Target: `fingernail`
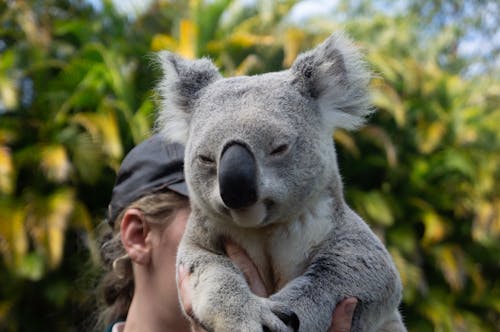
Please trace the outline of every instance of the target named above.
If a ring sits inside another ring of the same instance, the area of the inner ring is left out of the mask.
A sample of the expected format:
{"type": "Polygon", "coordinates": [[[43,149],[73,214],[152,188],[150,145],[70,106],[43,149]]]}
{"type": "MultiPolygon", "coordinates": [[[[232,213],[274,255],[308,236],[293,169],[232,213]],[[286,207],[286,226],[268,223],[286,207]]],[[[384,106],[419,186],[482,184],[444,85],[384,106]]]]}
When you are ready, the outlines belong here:
{"type": "Polygon", "coordinates": [[[348,315],[352,316],[356,307],[357,303],[357,300],[355,299],[351,300],[347,300],[348,302],[346,303],[345,308],[344,310],[346,315],[348,315]]]}

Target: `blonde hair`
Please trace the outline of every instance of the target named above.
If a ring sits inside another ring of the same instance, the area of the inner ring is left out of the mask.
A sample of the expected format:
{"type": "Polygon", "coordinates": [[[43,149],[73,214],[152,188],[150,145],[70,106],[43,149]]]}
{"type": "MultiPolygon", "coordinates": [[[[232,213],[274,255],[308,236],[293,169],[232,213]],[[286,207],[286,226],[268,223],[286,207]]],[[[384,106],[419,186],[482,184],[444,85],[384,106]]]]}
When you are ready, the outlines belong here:
{"type": "Polygon", "coordinates": [[[101,246],[100,246],[102,265],[104,272],[98,287],[99,301],[97,317],[96,330],[100,330],[116,321],[125,320],[130,306],[134,290],[134,281],[132,267],[132,263],[128,257],[121,241],[120,229],[121,221],[126,211],[132,208],[139,209],[144,215],[148,223],[157,224],[163,226],[167,225],[178,210],[189,207],[189,201],[186,197],[171,191],[146,195],[133,202],[123,210],[115,220],[114,225],[114,229],[110,230],[109,227],[107,232],[101,236],[101,246]]]}

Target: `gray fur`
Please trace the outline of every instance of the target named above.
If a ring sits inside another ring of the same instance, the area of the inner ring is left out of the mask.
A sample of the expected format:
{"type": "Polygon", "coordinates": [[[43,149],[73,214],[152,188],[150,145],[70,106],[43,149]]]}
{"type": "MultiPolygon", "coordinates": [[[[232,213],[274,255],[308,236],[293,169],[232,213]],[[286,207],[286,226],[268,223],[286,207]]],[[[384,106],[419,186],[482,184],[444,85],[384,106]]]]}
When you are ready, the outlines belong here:
{"type": "Polygon", "coordinates": [[[341,34],[334,34],[315,49],[299,56],[290,70],[248,77],[223,78],[207,59],[188,61],[169,53],[160,53],[160,59],[165,75],[158,89],[162,98],[159,126],[166,139],[186,144],[185,173],[190,193],[192,212],[178,252],[178,263],[190,268],[193,291],[193,314],[210,331],[261,331],[264,325],[272,331],[286,331],[291,330],[279,319],[293,311],[300,321],[300,331],[327,331],[333,309],[344,298],[353,296],[359,299],[351,331],[406,331],[397,309],[401,299],[402,288],[398,274],[390,256],[384,246],[359,216],[346,205],[331,134],[335,128],[357,128],[371,111],[368,100],[368,85],[370,74],[352,42],[341,34]],[[232,142],[245,146],[254,158],[257,169],[255,176],[258,197],[255,203],[242,209],[229,209],[221,198],[218,180],[218,166],[225,147],[232,142]],[[242,274],[225,255],[222,242],[229,237],[246,250],[255,263],[271,296],[261,299],[250,291],[242,274]]]}

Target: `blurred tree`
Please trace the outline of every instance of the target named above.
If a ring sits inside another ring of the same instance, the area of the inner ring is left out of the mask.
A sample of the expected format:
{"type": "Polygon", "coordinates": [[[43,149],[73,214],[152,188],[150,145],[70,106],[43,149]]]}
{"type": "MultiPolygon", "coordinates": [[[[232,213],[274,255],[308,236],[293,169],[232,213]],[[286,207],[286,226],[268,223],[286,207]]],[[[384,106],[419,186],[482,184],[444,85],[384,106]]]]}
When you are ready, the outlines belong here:
{"type": "Polygon", "coordinates": [[[0,290],[0,330],[33,330],[41,326],[62,331],[70,331],[70,320],[64,317],[76,317],[67,302],[78,305],[86,292],[84,288],[75,289],[73,282],[80,275],[89,256],[95,261],[99,259],[94,238],[95,219],[104,209],[116,170],[123,155],[124,144],[135,144],[148,135],[151,125],[150,112],[153,105],[148,97],[151,86],[138,79],[148,66],[137,62],[137,58],[150,50],[147,41],[141,40],[142,45],[129,46],[127,39],[133,37],[133,31],[127,29],[126,19],[117,16],[109,5],[100,12],[94,12],[86,3],[55,1],[11,1],[0,4],[1,19],[0,94],[0,240],[2,286],[0,290]],[[53,315],[38,315],[42,307],[53,315]]]}
{"type": "Polygon", "coordinates": [[[404,312],[410,331],[495,331],[500,324],[499,244],[500,236],[499,149],[500,87],[495,46],[490,56],[471,56],[457,51],[471,30],[495,41],[491,22],[497,22],[498,5],[492,1],[473,1],[479,10],[471,12],[469,3],[458,1],[409,1],[396,4],[386,1],[341,1],[326,17],[297,22],[289,16],[298,1],[240,1],[234,0],[156,1],[143,13],[118,13],[111,1],[104,1],[97,11],[86,2],[67,0],[13,0],[0,3],[0,281],[0,331],[21,331],[42,328],[55,331],[88,330],[83,323],[92,310],[89,294],[88,261],[98,262],[94,229],[103,217],[117,168],[125,152],[148,135],[154,122],[152,90],[158,74],[151,64],[151,51],[170,50],[191,58],[209,55],[226,75],[255,74],[289,67],[299,52],[314,46],[334,30],[345,28],[364,49],[377,75],[373,81],[374,101],[379,111],[359,133],[334,132],[348,199],[386,242],[399,268],[405,285],[404,312]],[[480,70],[470,68],[479,60],[480,70]]]}

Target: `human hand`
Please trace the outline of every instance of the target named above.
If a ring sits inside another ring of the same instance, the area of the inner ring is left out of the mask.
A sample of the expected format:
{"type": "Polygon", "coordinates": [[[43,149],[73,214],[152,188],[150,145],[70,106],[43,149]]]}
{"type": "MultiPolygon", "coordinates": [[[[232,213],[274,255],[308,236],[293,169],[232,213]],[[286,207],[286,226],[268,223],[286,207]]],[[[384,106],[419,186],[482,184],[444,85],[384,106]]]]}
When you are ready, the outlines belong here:
{"type": "MultiPolygon", "coordinates": [[[[242,271],[249,286],[253,293],[262,297],[267,297],[268,295],[263,282],[255,265],[246,252],[232,241],[226,241],[225,246],[226,253],[233,263],[242,271]]],[[[189,271],[183,266],[179,266],[178,275],[178,287],[182,306],[189,317],[191,317],[191,324],[193,332],[206,332],[193,315],[191,298],[192,296],[192,291],[189,285],[189,271]]]]}
{"type": "Polygon", "coordinates": [[[192,290],[189,286],[189,272],[184,266],[180,265],[178,269],[178,275],[177,280],[180,299],[185,312],[190,318],[191,328],[193,332],[206,332],[197,321],[192,311],[192,300],[191,302],[192,294],[192,290]]]}
{"type": "Polygon", "coordinates": [[[353,297],[342,300],[335,308],[332,317],[332,323],[328,331],[329,332],[349,332],[351,328],[352,320],[355,308],[357,304],[357,299],[353,297]]]}
{"type": "MultiPolygon", "coordinates": [[[[257,295],[262,297],[266,297],[269,295],[266,290],[263,282],[255,265],[244,250],[233,242],[228,241],[225,245],[226,252],[231,260],[243,273],[252,291],[257,295]]],[[[329,332],[346,332],[350,331],[354,311],[357,304],[357,299],[353,297],[342,300],[337,306],[336,306],[332,315],[332,323],[328,331],[329,332]]]]}
{"type": "Polygon", "coordinates": [[[232,241],[228,240],[225,244],[225,249],[227,254],[230,259],[242,272],[252,292],[256,295],[262,297],[266,297],[269,295],[267,291],[260,275],[254,263],[250,258],[244,249],[239,246],[232,241]]]}
{"type": "MultiPolygon", "coordinates": [[[[251,290],[257,295],[263,297],[267,297],[268,295],[261,277],[255,265],[246,252],[232,241],[227,241],[225,245],[225,249],[228,256],[231,260],[243,273],[248,283],[251,290]]],[[[350,331],[352,319],[357,302],[357,298],[346,298],[336,306],[332,315],[332,324],[327,332],[346,332],[350,331]]],[[[189,275],[188,270],[181,265],[178,272],[179,274],[178,278],[181,301],[185,311],[192,319],[192,327],[194,332],[206,332],[196,320],[192,313],[191,292],[189,285],[189,275]]]]}

